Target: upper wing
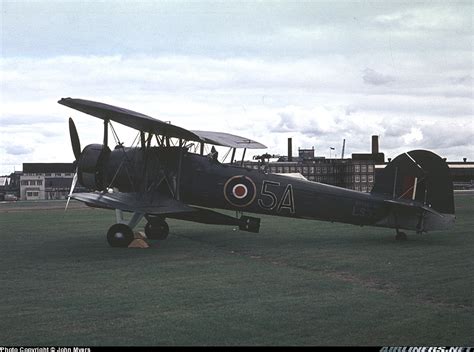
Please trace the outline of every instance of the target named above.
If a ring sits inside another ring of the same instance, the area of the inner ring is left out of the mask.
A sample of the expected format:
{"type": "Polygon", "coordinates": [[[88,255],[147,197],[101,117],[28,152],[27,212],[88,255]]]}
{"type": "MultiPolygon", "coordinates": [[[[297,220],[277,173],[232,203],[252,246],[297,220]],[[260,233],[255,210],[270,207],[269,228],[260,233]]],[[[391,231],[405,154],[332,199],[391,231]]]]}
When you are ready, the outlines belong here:
{"type": "Polygon", "coordinates": [[[192,132],[197,135],[206,143],[217,145],[230,147],[235,148],[260,149],[266,149],[267,147],[260,143],[247,138],[221,132],[203,131],[199,131],[193,130],[192,132]]]}
{"type": "Polygon", "coordinates": [[[226,133],[206,131],[190,131],[143,114],[137,112],[122,108],[98,102],[80,99],[66,98],[62,98],[58,103],[99,118],[105,120],[111,120],[138,130],[154,134],[164,135],[170,137],[180,138],[189,141],[195,141],[235,148],[265,149],[266,146],[250,139],[226,133]]]}
{"type": "Polygon", "coordinates": [[[158,193],[125,193],[121,192],[107,193],[92,192],[90,193],[73,193],[70,197],[94,206],[103,208],[118,209],[125,211],[156,215],[161,214],[170,214],[196,211],[194,209],[181,202],[158,193]]]}
{"type": "Polygon", "coordinates": [[[62,98],[58,103],[104,120],[112,120],[132,128],[142,131],[155,134],[159,134],[171,137],[180,138],[190,141],[201,141],[201,138],[192,132],[182,128],[165,122],[140,113],[122,108],[98,102],[80,99],[66,98],[62,98]]]}

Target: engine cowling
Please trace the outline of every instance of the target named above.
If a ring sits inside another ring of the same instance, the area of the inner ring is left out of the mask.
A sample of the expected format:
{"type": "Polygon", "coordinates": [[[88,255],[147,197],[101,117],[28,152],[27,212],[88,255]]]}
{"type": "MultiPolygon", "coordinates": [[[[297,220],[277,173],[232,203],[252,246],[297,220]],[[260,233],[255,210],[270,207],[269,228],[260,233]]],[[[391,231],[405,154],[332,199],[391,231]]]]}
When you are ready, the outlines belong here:
{"type": "Polygon", "coordinates": [[[78,161],[78,180],[81,185],[89,189],[96,190],[104,190],[106,187],[106,166],[108,162],[111,151],[108,147],[101,144],[90,144],[84,148],[78,161]]]}

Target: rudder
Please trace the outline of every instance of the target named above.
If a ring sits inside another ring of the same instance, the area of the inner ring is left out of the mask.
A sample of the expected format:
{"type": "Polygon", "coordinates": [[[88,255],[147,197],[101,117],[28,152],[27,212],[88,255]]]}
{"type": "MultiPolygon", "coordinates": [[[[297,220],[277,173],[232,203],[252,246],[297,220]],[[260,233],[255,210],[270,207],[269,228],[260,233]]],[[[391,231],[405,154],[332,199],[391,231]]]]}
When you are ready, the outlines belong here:
{"type": "Polygon", "coordinates": [[[371,193],[380,195],[396,200],[409,200],[418,202],[431,208],[442,214],[455,214],[454,206],[453,185],[449,168],[446,162],[440,157],[431,151],[423,150],[413,150],[398,156],[385,167],[376,177],[376,181],[371,193]]]}

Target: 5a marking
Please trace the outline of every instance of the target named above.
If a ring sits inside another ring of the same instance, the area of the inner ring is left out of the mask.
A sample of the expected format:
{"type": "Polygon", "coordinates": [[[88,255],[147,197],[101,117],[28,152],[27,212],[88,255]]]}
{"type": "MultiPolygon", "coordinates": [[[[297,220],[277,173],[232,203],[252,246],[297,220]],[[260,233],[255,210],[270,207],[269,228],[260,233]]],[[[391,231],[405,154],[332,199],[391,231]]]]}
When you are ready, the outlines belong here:
{"type": "Polygon", "coordinates": [[[273,187],[280,187],[281,184],[279,182],[264,180],[262,184],[261,192],[260,193],[261,197],[257,200],[260,207],[266,210],[272,210],[276,209],[276,212],[280,213],[282,209],[288,209],[291,214],[295,214],[295,209],[294,194],[292,185],[288,184],[285,189],[279,201],[277,195],[270,189],[273,187]]]}

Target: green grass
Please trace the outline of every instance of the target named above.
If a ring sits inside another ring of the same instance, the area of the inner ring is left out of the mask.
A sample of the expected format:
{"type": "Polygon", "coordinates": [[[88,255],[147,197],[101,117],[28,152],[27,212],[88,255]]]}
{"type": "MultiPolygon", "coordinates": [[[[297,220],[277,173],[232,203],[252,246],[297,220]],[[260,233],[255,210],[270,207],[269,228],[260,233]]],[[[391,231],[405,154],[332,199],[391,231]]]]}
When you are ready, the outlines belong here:
{"type": "Polygon", "coordinates": [[[169,220],[171,232],[167,241],[153,241],[150,250],[108,248],[104,234],[115,219],[112,211],[74,208],[66,213],[59,209],[31,210],[36,204],[0,205],[0,253],[1,265],[0,344],[47,345],[472,345],[474,341],[473,287],[474,203],[471,195],[460,195],[456,197],[457,223],[454,229],[423,235],[410,234],[407,242],[395,242],[393,230],[263,216],[260,234],[233,231],[232,227],[202,225],[169,220]]]}

